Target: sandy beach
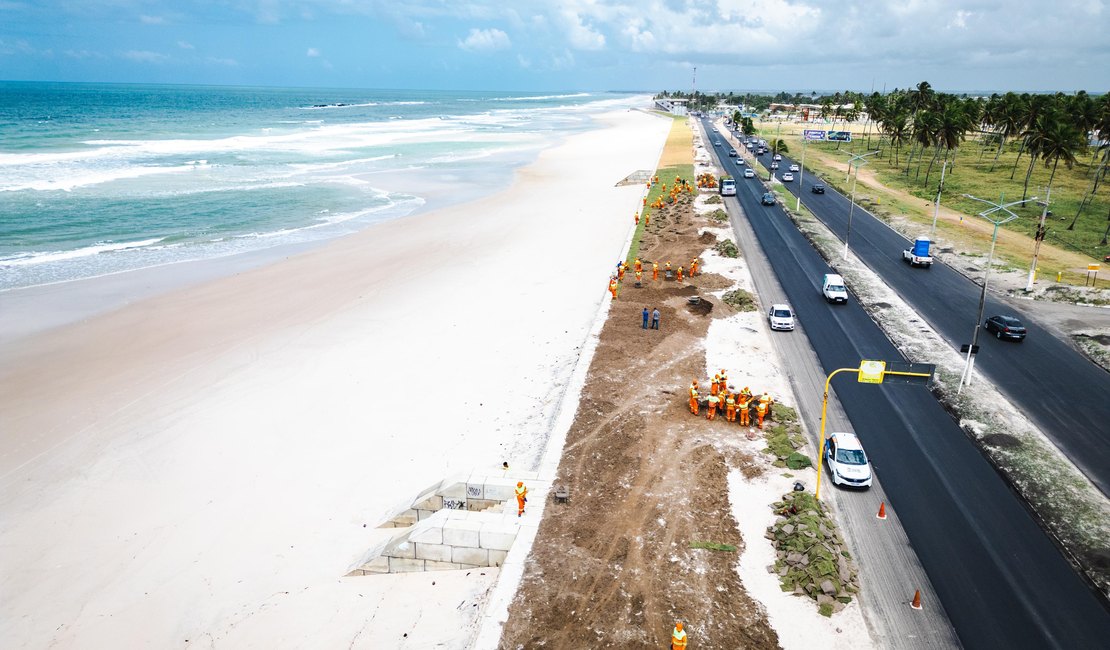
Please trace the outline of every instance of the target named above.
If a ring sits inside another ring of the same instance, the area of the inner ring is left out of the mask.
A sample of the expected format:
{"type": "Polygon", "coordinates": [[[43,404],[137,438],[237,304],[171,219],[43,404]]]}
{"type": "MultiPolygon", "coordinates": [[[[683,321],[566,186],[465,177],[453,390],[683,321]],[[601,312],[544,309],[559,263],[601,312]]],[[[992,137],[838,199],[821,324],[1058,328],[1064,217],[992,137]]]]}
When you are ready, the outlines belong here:
{"type": "Polygon", "coordinates": [[[370,647],[387,639],[417,647],[465,647],[495,570],[482,575],[442,574],[341,578],[382,532],[373,529],[424,487],[453,473],[508,463],[523,470],[537,461],[564,385],[605,293],[608,276],[631,230],[644,188],[615,184],[637,169],[654,169],[671,121],[633,110],[603,114],[596,130],[566,138],[519,171],[511,188],[491,197],[382,224],[305,254],[148,299],[0,347],[0,549],[0,629],[7,647],[370,647]]]}

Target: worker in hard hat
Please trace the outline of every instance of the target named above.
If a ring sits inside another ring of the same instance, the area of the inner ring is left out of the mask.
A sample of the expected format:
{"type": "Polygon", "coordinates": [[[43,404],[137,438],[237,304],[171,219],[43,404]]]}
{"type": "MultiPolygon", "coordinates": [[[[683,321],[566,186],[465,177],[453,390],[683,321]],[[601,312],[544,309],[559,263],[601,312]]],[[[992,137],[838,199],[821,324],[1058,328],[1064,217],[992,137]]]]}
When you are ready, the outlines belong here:
{"type": "Polygon", "coordinates": [[[636,212],[634,216],[635,225],[639,225],[640,219],[640,217],[639,212],[636,212]]]}
{"type": "Polygon", "coordinates": [[[690,275],[691,277],[695,276],[698,272],[698,266],[699,266],[697,257],[691,261],[690,268],[690,275]]]}
{"type": "Polygon", "coordinates": [[[729,422],[735,422],[736,418],[736,396],[730,389],[733,387],[727,387],[724,393],[725,397],[726,420],[729,422]]]}
{"type": "Polygon", "coordinates": [[[740,392],[741,396],[745,397],[750,399],[753,395],[749,387],[745,386],[740,392]]]}
{"type": "Polygon", "coordinates": [[[684,626],[682,622],[676,622],[672,633],[671,650],[685,650],[687,647],[687,635],[684,630],[684,626]]]}
{"type": "Polygon", "coordinates": [[[524,512],[527,499],[527,489],[521,481],[518,481],[515,491],[518,507],[518,517],[522,516],[524,512]]]}
{"type": "Polygon", "coordinates": [[[765,390],[759,399],[760,403],[765,404],[766,416],[769,419],[771,419],[771,414],[772,406],[774,401],[770,394],[765,390]]]}
{"type": "Polygon", "coordinates": [[[635,271],[640,272],[643,270],[643,264],[641,260],[637,257],[634,263],[634,267],[635,271]]]}
{"type": "Polygon", "coordinates": [[[761,431],[763,428],[763,424],[767,411],[767,402],[760,401],[756,404],[757,424],[758,427],[761,431]]]}
{"type": "Polygon", "coordinates": [[[726,388],[728,381],[727,374],[725,369],[721,369],[719,373],[719,386],[720,390],[724,390],[726,388]]]}
{"type": "Polygon", "coordinates": [[[693,379],[689,389],[689,404],[691,412],[695,415],[699,415],[699,405],[698,382],[693,379]]]}
{"type": "Polygon", "coordinates": [[[627,266],[626,264],[622,262],[618,266],[618,281],[623,281],[623,279],[627,266]]]}
{"type": "Polygon", "coordinates": [[[719,397],[715,395],[711,395],[707,400],[707,405],[708,409],[707,414],[707,420],[714,420],[715,418],[719,402],[719,397]]]}
{"type": "Polygon", "coordinates": [[[616,277],[611,277],[609,285],[609,290],[611,293],[613,299],[617,299],[617,295],[618,283],[616,277]]]}
{"type": "Polygon", "coordinates": [[[677,279],[678,283],[683,281],[683,276],[684,270],[682,266],[679,266],[677,272],[677,279]]]}
{"type": "Polygon", "coordinates": [[[749,426],[750,422],[750,409],[751,395],[744,396],[746,395],[742,392],[737,396],[737,408],[739,411],[740,422],[741,426],[749,426]]]}
{"type": "Polygon", "coordinates": [[[711,395],[715,395],[719,393],[721,383],[720,382],[720,374],[716,373],[712,378],[711,387],[711,395]]]}
{"type": "Polygon", "coordinates": [[[668,260],[665,265],[665,272],[670,272],[672,269],[671,262],[668,260]]]}

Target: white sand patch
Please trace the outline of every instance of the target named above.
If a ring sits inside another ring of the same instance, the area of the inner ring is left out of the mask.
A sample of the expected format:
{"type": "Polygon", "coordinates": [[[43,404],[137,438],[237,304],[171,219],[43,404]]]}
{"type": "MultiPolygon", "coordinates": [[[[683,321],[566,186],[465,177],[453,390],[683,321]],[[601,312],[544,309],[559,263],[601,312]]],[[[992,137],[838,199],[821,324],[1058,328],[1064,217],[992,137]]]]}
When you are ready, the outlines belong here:
{"type": "Polygon", "coordinates": [[[828,617],[821,616],[813,599],[781,591],[778,575],[766,569],[775,563],[776,553],[769,540],[764,537],[767,528],[773,524],[775,516],[769,505],[791,490],[795,480],[802,480],[807,486],[815,484],[816,474],[812,468],[799,471],[773,470],[762,477],[749,481],[737,470],[731,470],[727,479],[732,513],[738,523],[746,547],[738,560],[737,571],[749,594],[762,604],[784,650],[822,648],[850,650],[875,647],[869,636],[858,599],[854,599],[840,612],[828,617]]]}

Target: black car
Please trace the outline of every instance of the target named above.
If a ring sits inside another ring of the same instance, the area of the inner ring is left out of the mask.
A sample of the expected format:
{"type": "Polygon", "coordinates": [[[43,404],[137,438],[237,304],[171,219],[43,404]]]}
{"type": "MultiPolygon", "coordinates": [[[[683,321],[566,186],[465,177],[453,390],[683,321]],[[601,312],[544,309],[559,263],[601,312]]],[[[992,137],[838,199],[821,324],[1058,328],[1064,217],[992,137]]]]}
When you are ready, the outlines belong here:
{"type": "Polygon", "coordinates": [[[826,189],[825,185],[820,183],[816,183],[811,188],[811,192],[817,194],[824,194],[826,189]]]}
{"type": "Polygon", "coordinates": [[[766,192],[762,197],[760,202],[764,205],[775,205],[776,201],[775,195],[771,192],[766,192]]]}
{"type": "Polygon", "coordinates": [[[999,315],[989,317],[983,325],[987,332],[993,332],[998,339],[1011,339],[1020,342],[1024,340],[1027,332],[1025,327],[1021,321],[1011,316],[999,315]]]}

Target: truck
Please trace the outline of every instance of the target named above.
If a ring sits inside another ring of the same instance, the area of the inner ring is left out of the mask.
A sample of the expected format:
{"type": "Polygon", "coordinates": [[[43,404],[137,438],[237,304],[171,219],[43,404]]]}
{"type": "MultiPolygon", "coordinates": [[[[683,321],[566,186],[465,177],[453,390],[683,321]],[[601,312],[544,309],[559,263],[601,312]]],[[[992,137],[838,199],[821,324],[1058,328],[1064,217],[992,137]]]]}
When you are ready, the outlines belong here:
{"type": "Polygon", "coordinates": [[[925,236],[921,236],[916,238],[911,249],[903,250],[902,253],[903,260],[913,266],[923,266],[930,269],[933,260],[930,251],[931,241],[929,237],[925,236]]]}
{"type": "Polygon", "coordinates": [[[822,293],[828,303],[847,303],[848,297],[843,278],[837,274],[826,274],[823,276],[822,293]]]}
{"type": "Polygon", "coordinates": [[[736,192],[735,179],[728,176],[722,176],[719,180],[719,194],[723,196],[735,196],[736,192]]]}

